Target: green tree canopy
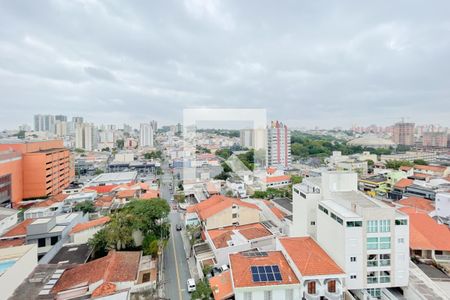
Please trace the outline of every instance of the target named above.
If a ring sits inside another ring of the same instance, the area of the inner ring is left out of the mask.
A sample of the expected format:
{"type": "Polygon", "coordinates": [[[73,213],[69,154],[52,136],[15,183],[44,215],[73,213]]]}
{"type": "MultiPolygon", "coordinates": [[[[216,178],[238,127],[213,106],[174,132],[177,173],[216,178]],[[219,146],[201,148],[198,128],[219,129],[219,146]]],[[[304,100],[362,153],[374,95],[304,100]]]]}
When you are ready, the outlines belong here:
{"type": "Polygon", "coordinates": [[[73,208],[74,211],[81,211],[85,214],[86,213],[91,213],[95,211],[95,207],[92,201],[84,201],[76,204],[73,208]]]}

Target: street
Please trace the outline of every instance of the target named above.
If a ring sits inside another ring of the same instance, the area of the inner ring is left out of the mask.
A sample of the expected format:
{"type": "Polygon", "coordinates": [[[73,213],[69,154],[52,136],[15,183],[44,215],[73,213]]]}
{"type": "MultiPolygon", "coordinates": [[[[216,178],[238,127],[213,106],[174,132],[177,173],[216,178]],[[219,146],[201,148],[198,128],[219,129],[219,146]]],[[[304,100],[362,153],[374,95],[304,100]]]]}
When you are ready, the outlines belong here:
{"type": "MultiPolygon", "coordinates": [[[[164,277],[163,281],[165,294],[164,298],[173,300],[177,299],[182,300],[187,300],[191,298],[187,290],[187,280],[190,276],[188,264],[186,258],[186,254],[180,232],[175,229],[176,224],[182,223],[179,213],[175,210],[171,210],[169,217],[169,221],[171,225],[171,231],[169,240],[164,252],[164,256],[163,269],[164,277]]],[[[167,200],[170,206],[173,193],[173,178],[167,162],[163,162],[161,166],[164,173],[160,178],[160,197],[167,200]]]]}

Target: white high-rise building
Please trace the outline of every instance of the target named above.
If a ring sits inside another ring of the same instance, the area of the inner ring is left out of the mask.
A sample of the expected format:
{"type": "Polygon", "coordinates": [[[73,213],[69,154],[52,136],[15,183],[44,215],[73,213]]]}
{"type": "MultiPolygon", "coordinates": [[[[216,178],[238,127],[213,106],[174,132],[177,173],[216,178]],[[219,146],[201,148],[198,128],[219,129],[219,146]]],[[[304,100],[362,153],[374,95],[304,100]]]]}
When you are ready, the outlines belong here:
{"type": "Polygon", "coordinates": [[[34,130],[37,131],[42,131],[55,133],[54,123],[55,125],[55,116],[51,115],[43,115],[37,114],[39,115],[34,115],[34,130]]]}
{"type": "Polygon", "coordinates": [[[154,133],[157,132],[158,126],[157,127],[157,122],[156,120],[152,120],[151,122],[150,120],[150,124],[152,129],[154,133]]]}
{"type": "Polygon", "coordinates": [[[272,121],[271,125],[267,130],[267,143],[266,158],[267,166],[272,167],[276,167],[282,169],[286,169],[290,167],[291,163],[291,150],[290,131],[286,125],[278,121],[272,121]]]}
{"type": "Polygon", "coordinates": [[[258,150],[265,149],[266,147],[266,129],[244,129],[240,130],[240,142],[242,147],[246,147],[246,148],[258,150]]]}
{"type": "Polygon", "coordinates": [[[140,147],[153,147],[154,145],[154,132],[152,127],[151,124],[143,123],[141,124],[140,125],[140,147]]]}
{"type": "Polygon", "coordinates": [[[56,120],[55,123],[55,134],[59,137],[63,137],[67,135],[68,131],[67,122],[65,121],[56,120]]]}
{"type": "Polygon", "coordinates": [[[76,124],[75,135],[75,147],[78,148],[83,149],[87,151],[92,151],[96,149],[97,149],[98,139],[98,133],[96,128],[93,124],[89,123],[78,123],[76,124]]]}
{"type": "Polygon", "coordinates": [[[330,171],[322,173],[322,177],[313,177],[305,178],[302,183],[293,186],[293,224],[291,232],[292,236],[311,236],[345,272],[347,276],[345,280],[347,288],[363,295],[379,296],[383,288],[396,287],[407,287],[409,278],[409,221],[407,215],[380,201],[369,197],[357,190],[357,174],[353,172],[345,172],[330,171]]]}

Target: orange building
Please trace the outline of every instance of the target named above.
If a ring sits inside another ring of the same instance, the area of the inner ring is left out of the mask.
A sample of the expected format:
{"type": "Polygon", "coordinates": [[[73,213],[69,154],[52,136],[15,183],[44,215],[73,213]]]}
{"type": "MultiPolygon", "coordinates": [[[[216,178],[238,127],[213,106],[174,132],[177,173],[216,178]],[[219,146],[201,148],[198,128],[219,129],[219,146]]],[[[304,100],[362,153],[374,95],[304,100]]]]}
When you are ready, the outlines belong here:
{"type": "MultiPolygon", "coordinates": [[[[12,150],[22,155],[22,198],[26,199],[52,196],[58,194],[71,183],[74,177],[74,171],[72,157],[70,151],[64,147],[62,140],[51,140],[49,141],[27,141],[16,143],[4,144],[0,144],[0,151],[4,150],[8,151],[12,150]]],[[[15,200],[13,203],[17,203],[15,200]]]]}
{"type": "Polygon", "coordinates": [[[10,151],[0,151],[0,206],[7,205],[10,203],[17,203],[21,201],[23,193],[22,184],[23,186],[22,177],[22,158],[21,154],[16,152],[10,151]]]}

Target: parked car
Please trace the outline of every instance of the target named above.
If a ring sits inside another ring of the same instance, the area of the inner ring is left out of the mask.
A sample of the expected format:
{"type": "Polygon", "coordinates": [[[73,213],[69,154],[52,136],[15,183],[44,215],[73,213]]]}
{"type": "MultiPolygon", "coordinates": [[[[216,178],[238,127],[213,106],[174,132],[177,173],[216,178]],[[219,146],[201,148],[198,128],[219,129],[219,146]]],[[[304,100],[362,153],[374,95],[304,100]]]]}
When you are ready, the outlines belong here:
{"type": "Polygon", "coordinates": [[[177,224],[176,226],[176,230],[179,231],[183,230],[182,229],[182,228],[181,224],[177,224]]]}
{"type": "Polygon", "coordinates": [[[187,281],[187,289],[189,293],[194,291],[196,290],[196,286],[195,281],[193,278],[189,278],[187,281]]]}
{"type": "Polygon", "coordinates": [[[228,265],[225,264],[220,267],[220,268],[222,272],[223,272],[229,269],[228,265]]]}

